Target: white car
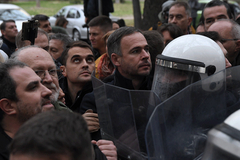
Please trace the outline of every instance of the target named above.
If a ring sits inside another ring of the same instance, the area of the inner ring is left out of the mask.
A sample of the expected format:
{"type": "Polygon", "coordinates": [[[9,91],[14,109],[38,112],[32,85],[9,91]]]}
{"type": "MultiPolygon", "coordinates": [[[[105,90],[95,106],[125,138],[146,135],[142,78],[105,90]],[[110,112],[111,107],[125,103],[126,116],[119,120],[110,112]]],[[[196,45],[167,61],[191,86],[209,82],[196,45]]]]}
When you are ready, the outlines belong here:
{"type": "MultiPolygon", "coordinates": [[[[15,20],[16,25],[19,32],[22,28],[22,22],[25,22],[31,19],[31,16],[24,10],[20,7],[16,5],[10,4],[0,4],[0,25],[3,21],[8,20],[15,20]]],[[[0,34],[1,36],[1,32],[0,34]]]]}
{"type": "Polygon", "coordinates": [[[85,23],[85,18],[83,10],[83,5],[70,5],[62,8],[58,11],[56,15],[52,16],[49,19],[50,24],[51,22],[51,26],[55,26],[56,19],[60,16],[61,16],[65,17],[68,21],[68,24],[66,30],[69,35],[69,36],[73,38],[73,40],[87,39],[87,28],[82,27],[85,23]]]}
{"type": "MultiPolygon", "coordinates": [[[[51,26],[55,26],[56,19],[60,16],[61,16],[65,17],[68,21],[68,24],[66,30],[70,37],[72,37],[74,41],[75,40],[88,39],[88,32],[86,27],[82,27],[85,23],[84,9],[83,5],[69,5],[62,8],[58,11],[56,15],[52,16],[49,19],[50,24],[51,22],[51,26]]],[[[119,19],[118,18],[111,15],[110,14],[110,18],[115,21],[119,19]]]]}

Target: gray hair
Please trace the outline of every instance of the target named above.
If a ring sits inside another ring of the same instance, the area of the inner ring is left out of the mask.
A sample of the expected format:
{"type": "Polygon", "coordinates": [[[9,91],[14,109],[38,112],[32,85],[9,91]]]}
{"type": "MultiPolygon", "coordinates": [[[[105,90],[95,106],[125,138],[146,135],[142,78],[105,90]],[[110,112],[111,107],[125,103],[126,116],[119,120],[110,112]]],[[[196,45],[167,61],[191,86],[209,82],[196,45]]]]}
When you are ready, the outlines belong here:
{"type": "Polygon", "coordinates": [[[55,33],[57,34],[53,34],[49,36],[49,41],[53,39],[58,40],[60,40],[63,44],[63,46],[62,46],[64,50],[65,50],[68,45],[74,41],[67,35],[60,33],[55,33]]]}
{"type": "Polygon", "coordinates": [[[172,3],[170,7],[170,8],[174,6],[181,7],[181,6],[185,8],[186,13],[190,18],[191,16],[191,9],[188,4],[187,2],[183,1],[175,1],[177,2],[172,3]]]}

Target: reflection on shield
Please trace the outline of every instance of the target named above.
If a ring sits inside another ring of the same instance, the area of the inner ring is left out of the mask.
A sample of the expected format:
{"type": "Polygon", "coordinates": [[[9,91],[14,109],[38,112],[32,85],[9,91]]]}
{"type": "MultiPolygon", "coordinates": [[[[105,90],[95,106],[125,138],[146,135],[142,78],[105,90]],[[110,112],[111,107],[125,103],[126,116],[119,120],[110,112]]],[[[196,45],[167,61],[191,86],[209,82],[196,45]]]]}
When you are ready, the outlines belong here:
{"type": "Polygon", "coordinates": [[[152,91],[129,90],[108,84],[104,83],[92,76],[92,80],[94,89],[94,92],[100,124],[102,136],[103,140],[104,139],[112,140],[115,144],[118,151],[118,155],[127,159],[135,159],[137,160],[146,159],[147,155],[146,153],[145,136],[145,128],[149,118],[156,105],[160,103],[159,99],[157,97],[152,91]]]}
{"type": "Polygon", "coordinates": [[[168,99],[156,107],[150,118],[146,128],[146,142],[148,154],[150,160],[194,160],[201,158],[203,152],[205,147],[207,136],[207,132],[216,125],[222,123],[230,114],[239,109],[240,77],[239,71],[240,67],[233,67],[226,70],[221,71],[205,79],[192,84],[172,97],[168,99]]]}

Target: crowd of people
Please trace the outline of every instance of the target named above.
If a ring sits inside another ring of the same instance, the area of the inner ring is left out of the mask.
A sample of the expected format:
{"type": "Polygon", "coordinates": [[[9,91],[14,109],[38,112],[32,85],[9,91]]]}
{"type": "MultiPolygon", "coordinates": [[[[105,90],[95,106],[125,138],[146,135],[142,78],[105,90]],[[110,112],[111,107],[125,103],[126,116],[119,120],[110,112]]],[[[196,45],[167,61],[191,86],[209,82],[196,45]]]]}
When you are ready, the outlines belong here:
{"type": "Polygon", "coordinates": [[[87,24],[89,28],[89,41],[75,41],[65,32],[68,22],[64,17],[60,17],[53,28],[50,24],[48,16],[40,14],[33,17],[39,23],[34,45],[31,45],[31,40],[23,40],[23,31],[18,31],[14,20],[3,21],[1,25],[0,64],[0,160],[54,159],[63,160],[94,160],[161,159],[190,159],[239,159],[240,155],[234,153],[240,149],[240,145],[230,141],[239,141],[240,126],[236,123],[238,118],[239,100],[240,76],[236,73],[240,62],[240,27],[228,3],[218,0],[213,0],[206,4],[202,11],[201,21],[197,25],[196,16],[193,12],[199,8],[198,0],[190,0],[189,2],[168,0],[163,5],[162,10],[159,14],[159,23],[154,25],[148,31],[144,31],[112,21],[109,17],[109,12],[114,11],[110,4],[107,12],[103,15],[90,15],[92,10],[87,5],[91,1],[84,1],[88,13],[85,13],[87,24]],[[216,139],[223,144],[227,143],[229,147],[223,147],[214,141],[216,139]],[[229,118],[224,121],[232,112],[234,118],[229,118]],[[220,137],[214,133],[224,134],[220,137]]]}

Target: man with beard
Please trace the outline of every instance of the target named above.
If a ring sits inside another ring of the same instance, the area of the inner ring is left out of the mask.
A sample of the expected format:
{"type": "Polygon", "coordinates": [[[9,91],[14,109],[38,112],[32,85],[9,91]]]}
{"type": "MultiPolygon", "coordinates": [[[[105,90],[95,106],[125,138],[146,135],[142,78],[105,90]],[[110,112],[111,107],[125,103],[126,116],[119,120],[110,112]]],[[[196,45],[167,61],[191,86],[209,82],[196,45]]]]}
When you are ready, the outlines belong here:
{"type": "MultiPolygon", "coordinates": [[[[152,85],[150,78],[148,77],[150,73],[151,69],[151,62],[148,43],[143,35],[140,31],[133,27],[122,27],[117,30],[113,33],[110,36],[107,43],[108,53],[111,59],[112,63],[116,66],[116,70],[114,74],[103,81],[108,82],[113,85],[127,89],[136,90],[150,90],[152,85]]],[[[85,113],[88,109],[92,109],[97,114],[95,99],[94,94],[92,91],[91,93],[86,94],[83,98],[80,108],[80,113],[85,113]]],[[[91,137],[94,139],[98,138],[100,136],[100,132],[98,136],[91,137]]]]}
{"type": "MultiPolygon", "coordinates": [[[[116,69],[114,74],[104,79],[104,81],[115,86],[131,90],[150,90],[152,83],[149,76],[151,69],[151,60],[149,50],[149,46],[144,36],[141,31],[133,27],[122,27],[112,33],[108,39],[107,45],[108,51],[109,56],[116,69]]],[[[94,96],[94,91],[85,95],[80,106],[80,113],[85,113],[89,111],[90,108],[95,113],[97,113],[95,98],[100,98],[94,96]]],[[[98,140],[99,137],[101,137],[99,129],[98,131],[91,133],[92,139],[98,140]]],[[[117,112],[125,107],[120,105],[120,108],[116,107],[116,112],[117,112]]],[[[130,137],[129,138],[130,142],[135,140],[130,137]]],[[[117,97],[126,96],[124,95],[117,95],[117,97]]],[[[123,114],[128,114],[127,112],[123,114]]],[[[119,129],[121,128],[119,125],[119,129]]],[[[119,158],[123,158],[122,156],[119,158]]]]}
{"type": "Polygon", "coordinates": [[[63,104],[58,101],[63,101],[64,103],[64,94],[60,95],[59,97],[60,90],[57,73],[56,66],[50,54],[45,50],[41,48],[34,46],[28,46],[23,48],[22,48],[15,52],[11,57],[11,59],[16,59],[26,64],[35,71],[35,72],[42,80],[42,84],[52,91],[52,93],[51,100],[55,107],[55,108],[59,108],[59,106],[64,106],[63,104]]]}
{"type": "Polygon", "coordinates": [[[41,79],[36,75],[32,69],[28,67],[24,64],[20,62],[17,62],[13,60],[10,60],[5,63],[0,64],[0,85],[1,89],[0,96],[0,118],[1,122],[0,131],[0,137],[1,141],[0,150],[0,159],[5,159],[7,160],[9,155],[7,149],[8,144],[10,143],[15,134],[23,123],[35,115],[44,111],[52,110],[54,106],[51,103],[50,97],[52,92],[48,89],[41,83],[41,79]]]}
{"type": "MultiPolygon", "coordinates": [[[[41,83],[45,86],[52,91],[52,96],[50,97],[51,101],[54,106],[56,110],[61,110],[65,109],[70,110],[64,104],[59,101],[65,101],[64,94],[62,95],[64,96],[59,96],[60,90],[57,73],[56,68],[56,66],[51,56],[48,52],[41,48],[34,46],[28,46],[23,48],[22,48],[15,52],[11,58],[16,59],[26,64],[35,71],[35,72],[41,79],[41,83]]],[[[105,140],[101,140],[95,143],[99,146],[100,146],[102,152],[107,156],[111,155],[115,156],[116,154],[116,150],[114,144],[110,141],[105,140]]],[[[96,146],[94,146],[96,157],[100,159],[104,158],[104,156],[96,146]]]]}

